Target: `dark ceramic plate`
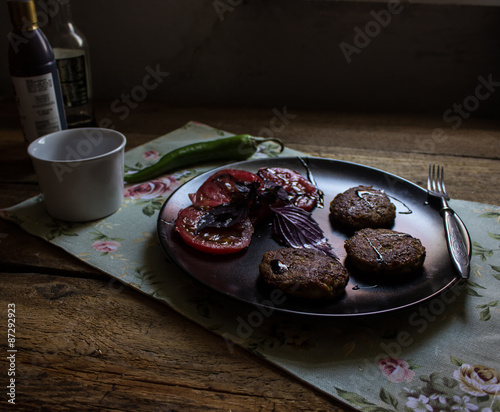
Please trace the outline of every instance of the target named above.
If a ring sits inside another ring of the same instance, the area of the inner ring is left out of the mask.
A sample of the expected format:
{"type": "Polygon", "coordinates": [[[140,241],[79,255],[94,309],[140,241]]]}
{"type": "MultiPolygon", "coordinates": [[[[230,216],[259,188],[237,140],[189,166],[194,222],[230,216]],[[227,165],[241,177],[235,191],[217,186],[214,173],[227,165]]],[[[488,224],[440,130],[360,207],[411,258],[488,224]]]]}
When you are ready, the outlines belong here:
{"type": "MultiPolygon", "coordinates": [[[[353,272],[344,294],[331,302],[310,302],[287,298],[266,288],[260,279],[258,266],[265,251],[282,247],[270,237],[270,225],[257,226],[250,247],[234,255],[214,256],[199,252],[186,245],[174,230],[175,220],[180,209],[191,205],[188,194],[195,192],[206,179],[218,169],[212,170],[189,181],[174,192],[163,206],[158,219],[159,240],[168,257],[187,273],[205,285],[228,296],[254,305],[266,307],[281,311],[315,316],[346,317],[382,314],[413,307],[437,296],[459,281],[453,270],[447,251],[442,219],[437,210],[428,205],[426,191],[415,184],[391,174],[372,168],[349,162],[317,158],[306,158],[318,186],[325,194],[325,208],[315,208],[313,215],[322,228],[341,261],[345,261],[344,241],[350,236],[333,226],[329,219],[329,204],[335,195],[357,185],[371,185],[375,188],[384,190],[392,199],[397,208],[397,214],[394,229],[419,238],[426,249],[426,257],[423,270],[415,276],[395,282],[384,282],[379,279],[362,277],[353,272]]],[[[307,175],[306,169],[297,157],[245,161],[225,166],[255,172],[261,167],[286,167],[307,175]]]]}

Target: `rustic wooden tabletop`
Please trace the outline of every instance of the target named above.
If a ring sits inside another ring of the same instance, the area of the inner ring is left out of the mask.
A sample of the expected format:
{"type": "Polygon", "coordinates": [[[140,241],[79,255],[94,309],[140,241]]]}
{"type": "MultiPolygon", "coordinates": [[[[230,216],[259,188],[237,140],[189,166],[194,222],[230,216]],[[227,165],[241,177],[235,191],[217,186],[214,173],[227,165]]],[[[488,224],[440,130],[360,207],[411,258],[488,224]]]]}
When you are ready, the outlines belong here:
{"type": "MultiPolygon", "coordinates": [[[[153,411],[186,410],[280,411],[301,410],[351,410],[242,349],[228,346],[223,339],[193,323],[163,304],[118,283],[111,278],[42,240],[28,235],[12,223],[0,220],[0,298],[4,325],[0,345],[2,349],[0,381],[4,389],[9,382],[8,371],[12,365],[6,356],[8,304],[15,304],[15,343],[17,349],[15,367],[17,410],[149,410],[153,411]]],[[[129,149],[195,120],[230,132],[281,137],[289,147],[312,155],[355,162],[382,169],[424,186],[429,162],[445,164],[447,188],[453,198],[499,205],[500,149],[500,121],[468,118],[449,124],[441,116],[367,115],[295,110],[289,107],[251,109],[231,108],[181,107],[144,102],[121,118],[110,109],[110,104],[102,101],[95,110],[101,125],[119,130],[127,136],[129,149]]],[[[0,105],[0,208],[9,207],[39,193],[36,177],[27,156],[14,105],[8,102],[0,105]]],[[[7,409],[6,394],[0,395],[1,409],[7,409]]]]}

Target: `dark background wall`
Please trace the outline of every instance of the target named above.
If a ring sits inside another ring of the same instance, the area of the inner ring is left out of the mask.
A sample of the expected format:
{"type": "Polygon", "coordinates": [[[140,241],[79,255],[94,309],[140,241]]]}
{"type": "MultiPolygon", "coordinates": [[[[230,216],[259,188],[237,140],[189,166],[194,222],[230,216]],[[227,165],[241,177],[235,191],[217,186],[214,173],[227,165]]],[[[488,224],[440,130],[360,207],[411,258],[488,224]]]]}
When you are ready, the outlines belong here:
{"type": "MultiPolygon", "coordinates": [[[[500,7],[488,6],[369,2],[286,0],[120,0],[94,1],[72,0],[74,22],[85,34],[91,46],[94,87],[96,97],[113,101],[131,93],[139,98],[143,81],[150,70],[161,72],[157,86],[147,91],[147,98],[177,103],[216,105],[317,108],[341,110],[434,112],[439,113],[465,103],[474,115],[497,116],[500,112],[500,7]],[[490,83],[490,93],[474,98],[482,79],[490,83]],[[346,58],[346,50],[350,50],[350,64],[346,58]],[[368,38],[358,34],[369,30],[368,38]]],[[[0,98],[12,98],[6,59],[0,60],[0,98]]],[[[6,3],[0,17],[0,28],[4,36],[4,57],[7,49],[7,33],[10,29],[6,3]]]]}

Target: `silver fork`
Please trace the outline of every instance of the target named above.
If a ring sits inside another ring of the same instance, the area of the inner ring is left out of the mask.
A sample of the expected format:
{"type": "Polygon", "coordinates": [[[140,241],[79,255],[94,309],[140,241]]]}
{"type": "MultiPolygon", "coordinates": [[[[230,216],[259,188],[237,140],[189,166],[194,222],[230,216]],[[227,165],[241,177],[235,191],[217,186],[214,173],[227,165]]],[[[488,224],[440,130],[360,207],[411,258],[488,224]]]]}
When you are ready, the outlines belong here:
{"type": "Polygon", "coordinates": [[[427,191],[430,196],[439,199],[441,203],[440,213],[443,216],[448,248],[453,265],[463,279],[468,279],[470,270],[471,243],[469,234],[463,222],[460,218],[449,206],[447,201],[450,200],[445,188],[444,179],[444,167],[430,164],[427,185],[427,191]]]}

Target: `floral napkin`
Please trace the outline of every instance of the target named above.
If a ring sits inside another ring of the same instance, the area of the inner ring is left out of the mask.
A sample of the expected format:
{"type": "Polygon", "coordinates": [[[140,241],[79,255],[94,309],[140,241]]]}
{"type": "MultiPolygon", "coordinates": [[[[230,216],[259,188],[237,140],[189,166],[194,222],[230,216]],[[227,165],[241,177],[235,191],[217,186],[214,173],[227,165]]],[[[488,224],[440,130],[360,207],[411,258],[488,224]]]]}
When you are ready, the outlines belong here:
{"type": "MultiPolygon", "coordinates": [[[[236,344],[245,348],[321,391],[362,411],[500,411],[500,207],[456,200],[451,203],[469,229],[473,243],[473,253],[471,278],[414,310],[379,317],[350,320],[296,316],[233,301],[201,286],[167,260],[157,241],[156,224],[159,210],[171,192],[187,180],[220,164],[180,171],[140,184],[126,186],[123,204],[119,211],[104,219],[84,224],[66,223],[52,219],[45,211],[40,195],[0,212],[0,216],[16,223],[25,230],[56,245],[121,282],[164,302],[191,320],[223,337],[230,352],[236,344]]],[[[126,169],[139,169],[157,160],[159,156],[176,147],[197,141],[227,136],[232,134],[191,121],[183,127],[126,153],[126,169]]],[[[277,156],[270,144],[255,157],[277,156]]],[[[299,154],[287,148],[282,155],[291,156],[299,154]]]]}

